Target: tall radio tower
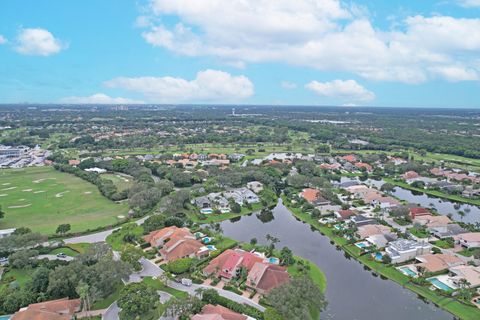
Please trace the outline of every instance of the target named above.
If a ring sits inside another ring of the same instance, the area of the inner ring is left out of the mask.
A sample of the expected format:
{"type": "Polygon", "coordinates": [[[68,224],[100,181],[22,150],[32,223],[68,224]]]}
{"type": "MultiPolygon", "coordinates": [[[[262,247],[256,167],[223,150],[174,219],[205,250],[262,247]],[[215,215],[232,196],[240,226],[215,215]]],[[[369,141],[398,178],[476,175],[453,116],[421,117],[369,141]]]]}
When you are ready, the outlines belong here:
{"type": "Polygon", "coordinates": [[[235,116],[235,108],[232,108],[232,116],[235,116]]]}

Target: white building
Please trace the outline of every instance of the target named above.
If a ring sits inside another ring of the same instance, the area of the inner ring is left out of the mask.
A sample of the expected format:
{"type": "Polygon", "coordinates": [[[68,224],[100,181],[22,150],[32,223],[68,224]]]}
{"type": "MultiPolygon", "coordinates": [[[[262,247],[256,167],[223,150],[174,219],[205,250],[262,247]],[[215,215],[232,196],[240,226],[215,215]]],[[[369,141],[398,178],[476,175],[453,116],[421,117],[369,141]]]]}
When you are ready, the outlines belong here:
{"type": "Polygon", "coordinates": [[[390,242],[388,246],[385,250],[392,260],[392,263],[400,263],[414,259],[419,255],[429,254],[432,247],[432,245],[427,242],[418,242],[411,240],[404,239],[400,239],[395,241],[390,242]]]}

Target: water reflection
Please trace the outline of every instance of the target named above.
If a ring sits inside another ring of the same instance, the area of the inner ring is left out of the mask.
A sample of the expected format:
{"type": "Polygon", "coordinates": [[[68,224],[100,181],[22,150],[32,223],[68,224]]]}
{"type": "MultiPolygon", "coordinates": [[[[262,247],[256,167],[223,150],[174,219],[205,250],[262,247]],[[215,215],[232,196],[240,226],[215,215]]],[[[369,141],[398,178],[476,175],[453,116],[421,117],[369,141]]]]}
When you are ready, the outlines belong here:
{"type": "Polygon", "coordinates": [[[405,319],[414,320],[444,320],[454,318],[449,314],[439,309],[430,304],[426,304],[417,299],[417,295],[391,281],[385,281],[378,277],[371,276],[371,271],[365,271],[363,265],[354,259],[350,258],[343,250],[330,243],[330,239],[311,229],[310,225],[297,221],[288,209],[280,203],[273,210],[274,219],[267,222],[260,221],[256,215],[246,216],[235,222],[227,221],[222,222],[221,226],[226,236],[248,243],[253,238],[258,239],[259,244],[266,244],[265,235],[270,234],[281,240],[276,246],[280,248],[287,245],[295,254],[310,260],[319,266],[327,277],[327,286],[326,297],[329,303],[326,311],[321,315],[322,319],[354,320],[369,320],[378,319],[401,320],[405,319]]]}

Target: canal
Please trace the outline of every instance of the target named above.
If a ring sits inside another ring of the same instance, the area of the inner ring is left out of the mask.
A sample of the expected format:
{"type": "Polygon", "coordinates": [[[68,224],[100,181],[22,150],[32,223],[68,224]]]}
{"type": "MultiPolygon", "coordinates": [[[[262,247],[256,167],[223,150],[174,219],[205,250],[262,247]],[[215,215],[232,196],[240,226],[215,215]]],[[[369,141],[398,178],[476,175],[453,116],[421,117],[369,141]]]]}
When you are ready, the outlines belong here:
{"type": "Polygon", "coordinates": [[[281,241],[276,245],[278,249],[287,245],[295,254],[310,260],[319,266],[327,277],[327,286],[326,297],[329,303],[327,310],[322,313],[321,319],[356,320],[371,320],[378,319],[401,320],[434,320],[453,319],[453,316],[429,303],[424,302],[418,298],[416,294],[404,288],[389,280],[385,280],[373,275],[371,271],[365,270],[362,264],[355,260],[347,257],[343,252],[330,243],[330,239],[313,230],[309,225],[297,220],[293,215],[280,201],[273,211],[273,219],[259,219],[256,214],[222,222],[221,226],[225,235],[240,241],[248,242],[255,237],[261,245],[266,243],[265,236],[270,233],[281,241]]]}
{"type": "MultiPolygon", "coordinates": [[[[407,201],[410,203],[419,204],[420,206],[428,208],[433,206],[437,210],[439,214],[446,215],[450,214],[453,220],[458,221],[475,224],[476,222],[480,222],[480,208],[477,206],[467,204],[457,203],[444,199],[433,197],[421,192],[417,192],[395,186],[395,190],[391,194],[399,199],[407,201]],[[458,212],[464,212],[463,216],[458,212]]],[[[354,179],[345,177],[342,177],[341,182],[352,181],[358,181],[375,187],[379,189],[385,182],[382,180],[375,180],[369,179],[365,181],[359,181],[358,178],[354,179]]]]}

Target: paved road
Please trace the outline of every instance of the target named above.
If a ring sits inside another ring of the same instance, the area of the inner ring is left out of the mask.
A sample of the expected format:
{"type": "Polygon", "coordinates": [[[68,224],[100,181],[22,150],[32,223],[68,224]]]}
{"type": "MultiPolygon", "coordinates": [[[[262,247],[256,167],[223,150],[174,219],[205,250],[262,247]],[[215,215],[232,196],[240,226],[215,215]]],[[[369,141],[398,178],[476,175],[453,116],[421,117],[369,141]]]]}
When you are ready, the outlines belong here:
{"type": "MultiPolygon", "coordinates": [[[[185,286],[179,283],[172,281],[168,281],[168,286],[175,289],[189,293],[191,295],[196,295],[195,291],[200,288],[207,289],[214,289],[222,296],[239,303],[251,305],[252,306],[263,312],[265,308],[258,304],[245,297],[236,294],[230,291],[225,290],[204,285],[193,284],[190,286],[185,286]]],[[[141,263],[143,267],[143,270],[137,273],[130,275],[129,282],[140,282],[142,277],[158,277],[162,275],[164,271],[159,267],[152,262],[148,260],[142,258],[141,263]]]]}
{"type": "Polygon", "coordinates": [[[80,243],[88,243],[105,242],[107,237],[112,233],[119,228],[109,230],[100,232],[82,236],[66,239],[63,241],[67,244],[80,243]]]}
{"type": "Polygon", "coordinates": [[[102,320],[119,320],[119,315],[120,309],[117,304],[117,302],[113,302],[115,303],[112,303],[102,317],[102,320]]]}
{"type": "Polygon", "coordinates": [[[143,277],[158,277],[163,274],[163,270],[147,259],[141,258],[140,262],[142,265],[142,270],[138,272],[132,273],[129,278],[128,282],[141,282],[143,277]]]}
{"type": "Polygon", "coordinates": [[[55,255],[45,254],[43,255],[38,255],[37,258],[38,259],[58,260],[67,261],[71,261],[75,258],[68,256],[67,256],[63,258],[58,257],[55,255]]]}

